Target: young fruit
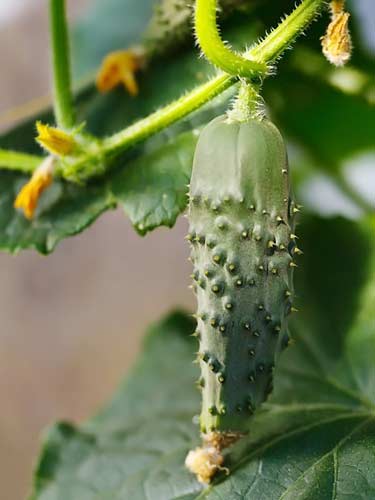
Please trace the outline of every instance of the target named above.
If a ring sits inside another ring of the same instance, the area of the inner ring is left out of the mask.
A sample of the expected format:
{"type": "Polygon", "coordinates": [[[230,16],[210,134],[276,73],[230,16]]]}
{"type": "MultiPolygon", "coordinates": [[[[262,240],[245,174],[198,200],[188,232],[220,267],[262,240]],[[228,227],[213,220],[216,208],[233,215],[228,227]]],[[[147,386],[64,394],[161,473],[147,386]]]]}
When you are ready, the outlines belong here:
{"type": "Polygon", "coordinates": [[[200,384],[203,398],[200,424],[206,449],[212,447],[219,450],[229,445],[249,429],[249,418],[257,407],[269,396],[273,386],[273,370],[279,354],[288,344],[287,318],[292,308],[292,277],[295,255],[299,253],[293,232],[293,218],[298,209],[291,200],[286,149],[279,131],[268,119],[262,118],[241,122],[231,120],[225,115],[213,120],[202,132],[196,148],[190,187],[189,219],[190,225],[188,238],[191,243],[191,259],[194,266],[193,281],[198,303],[196,335],[200,343],[198,356],[201,370],[200,384]]]}

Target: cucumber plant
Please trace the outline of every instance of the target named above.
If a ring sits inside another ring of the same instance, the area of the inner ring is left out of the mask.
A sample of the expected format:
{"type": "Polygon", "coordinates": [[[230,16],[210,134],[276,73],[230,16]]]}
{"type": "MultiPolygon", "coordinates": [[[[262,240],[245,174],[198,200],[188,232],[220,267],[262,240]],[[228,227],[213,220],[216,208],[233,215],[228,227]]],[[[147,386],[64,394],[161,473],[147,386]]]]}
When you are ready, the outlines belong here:
{"type": "MultiPolygon", "coordinates": [[[[283,71],[277,72],[277,64],[283,54],[319,15],[328,10],[331,19],[321,42],[323,53],[332,64],[341,66],[350,60],[352,44],[344,1],[303,0],[271,31],[257,42],[247,39],[247,24],[242,36],[251,47],[243,52],[233,50],[222,40],[216,21],[216,0],[196,0],[194,11],[194,33],[205,60],[199,63],[211,77],[167,104],[162,105],[117,131],[103,129],[99,135],[90,122],[84,122],[85,93],[94,93],[92,88],[81,91],[82,106],[75,107],[71,86],[69,43],[64,0],[50,0],[55,119],[37,117],[37,141],[44,151],[43,156],[29,145],[22,154],[14,141],[14,149],[0,149],[0,161],[4,212],[0,222],[0,247],[13,251],[32,246],[47,254],[62,237],[79,232],[105,210],[121,202],[139,233],[143,234],[162,224],[172,226],[178,214],[187,207],[189,230],[187,237],[191,247],[192,285],[198,299],[193,335],[198,343],[197,360],[201,373],[197,383],[202,397],[199,421],[202,445],[197,448],[198,431],[194,427],[193,438],[178,456],[178,467],[189,487],[176,493],[146,493],[153,499],[209,497],[216,486],[201,491],[202,485],[216,480],[226,485],[225,476],[236,472],[242,463],[241,446],[262,447],[264,434],[273,439],[286,428],[292,433],[293,421],[290,408],[290,423],[272,427],[273,412],[267,413],[267,400],[279,380],[297,393],[300,382],[277,373],[280,355],[291,342],[289,316],[296,311],[293,274],[300,253],[295,219],[301,208],[294,200],[285,137],[293,132],[292,117],[277,106],[290,83],[277,95],[278,86],[283,84],[283,71]],[[262,92],[270,75],[274,79],[271,93],[262,92]],[[61,198],[49,197],[54,185],[60,186],[61,198]],[[270,436],[259,425],[270,417],[270,436]],[[162,137],[169,137],[169,144],[160,146],[162,137]],[[274,115],[277,119],[280,131],[270,119],[274,115]],[[141,220],[133,214],[143,212],[141,220]]],[[[103,91],[122,83],[136,96],[133,106],[141,106],[144,88],[137,85],[135,71],[143,72],[140,81],[150,75],[157,65],[189,37],[192,8],[179,1],[165,0],[157,7],[142,47],[113,53],[102,68],[99,88],[103,91]]],[[[63,450],[70,439],[94,448],[104,441],[86,435],[97,431],[79,431],[63,425],[55,429],[37,468],[34,499],[50,498],[47,488],[52,450],[63,450]]],[[[319,76],[325,84],[334,85],[343,92],[364,93],[366,102],[372,101],[366,75],[357,68],[360,83],[349,91],[336,75],[343,75],[327,66],[316,52],[306,52],[315,64],[298,74],[301,79],[319,76]]],[[[56,471],[51,499],[66,494],[68,499],[95,498],[74,482],[67,495],[62,477],[71,477],[72,471],[61,476],[56,471]]],[[[223,18],[234,11],[241,16],[253,14],[263,7],[236,0],[223,3],[223,18]]],[[[365,214],[372,210],[371,204],[353,189],[341,175],[337,173],[337,183],[365,214]]],[[[135,491],[140,499],[146,490],[130,485],[98,492],[104,498],[129,498],[135,491]]],[[[184,332],[192,329],[190,320],[173,317],[161,328],[168,332],[183,323],[184,332]]],[[[369,418],[374,406],[372,397],[362,397],[357,416],[369,418]]],[[[266,498],[298,498],[298,487],[293,492],[263,490],[266,498]]],[[[297,84],[293,89],[291,116],[300,95],[297,84]]],[[[235,498],[223,488],[220,498],[235,498]]],[[[319,488],[303,497],[312,500],[319,488]]],[[[194,78],[201,79],[201,74],[194,65],[194,78]]],[[[260,492],[251,497],[244,493],[242,498],[260,498],[260,492]]],[[[198,64],[195,52],[189,64],[198,64]]],[[[372,304],[364,306],[366,319],[372,304]]],[[[4,145],[13,141],[11,136],[5,136],[4,145]]],[[[253,486],[245,483],[243,491],[250,491],[253,486]]],[[[352,396],[351,390],[343,391],[348,399],[352,396]]],[[[194,412],[198,413],[198,402],[194,399],[194,412]]],[[[161,350],[168,356],[168,343],[161,350]]],[[[168,473],[176,466],[169,463],[168,473]]],[[[301,498],[306,492],[301,485],[301,498]]],[[[166,333],[172,344],[176,341],[166,333]]]]}

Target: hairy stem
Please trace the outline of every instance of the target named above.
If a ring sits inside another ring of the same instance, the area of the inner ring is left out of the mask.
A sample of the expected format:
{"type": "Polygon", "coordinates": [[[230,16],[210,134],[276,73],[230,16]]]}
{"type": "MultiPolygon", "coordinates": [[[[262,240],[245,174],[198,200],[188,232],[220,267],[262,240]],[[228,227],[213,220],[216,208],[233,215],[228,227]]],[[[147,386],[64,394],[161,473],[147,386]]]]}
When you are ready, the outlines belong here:
{"type": "Polygon", "coordinates": [[[216,18],[217,4],[217,0],[196,0],[195,17],[195,29],[196,35],[199,45],[207,59],[216,66],[231,75],[249,78],[260,73],[267,73],[267,65],[262,61],[252,60],[233,51],[222,41],[218,28],[216,18]]]}
{"type": "Polygon", "coordinates": [[[135,143],[140,141],[156,133],[179,120],[200,107],[221,93],[235,83],[236,79],[225,74],[212,79],[175,101],[123,130],[104,140],[103,145],[105,154],[113,155],[121,152],[127,149],[135,143]]]}
{"type": "Polygon", "coordinates": [[[53,83],[54,97],[54,109],[57,124],[61,127],[68,129],[73,127],[75,123],[74,115],[73,100],[71,88],[71,80],[70,59],[68,34],[65,5],[65,0],[50,0],[50,26],[52,49],[53,83]]]}

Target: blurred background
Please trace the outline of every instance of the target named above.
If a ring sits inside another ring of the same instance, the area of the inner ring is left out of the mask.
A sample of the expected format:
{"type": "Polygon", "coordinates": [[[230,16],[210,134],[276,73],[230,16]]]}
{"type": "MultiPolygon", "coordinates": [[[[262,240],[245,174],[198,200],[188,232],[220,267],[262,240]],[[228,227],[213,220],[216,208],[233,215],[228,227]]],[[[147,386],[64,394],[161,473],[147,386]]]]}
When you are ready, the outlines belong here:
{"type": "MultiPolygon", "coordinates": [[[[64,241],[51,256],[43,257],[32,251],[23,252],[14,257],[0,252],[0,402],[0,500],[23,500],[29,491],[33,464],[38,453],[41,431],[57,419],[68,419],[76,422],[87,418],[108,400],[135,358],[146,326],[176,305],[191,309],[194,300],[188,288],[190,270],[187,247],[183,238],[186,231],[184,217],[172,231],[161,229],[142,239],[137,235],[121,212],[113,211],[104,215],[82,235],[64,241]]],[[[45,0],[0,0],[0,57],[3,69],[0,81],[0,113],[49,92],[48,30],[45,0]]],[[[73,17],[81,15],[86,0],[69,2],[69,14],[73,17]]]]}
{"type": "MultiPolygon", "coordinates": [[[[173,230],[159,229],[142,240],[119,210],[107,213],[81,235],[61,242],[54,253],[46,258],[33,251],[24,251],[15,257],[0,253],[0,402],[0,500],[23,500],[29,491],[33,464],[37,455],[42,430],[57,419],[68,419],[77,422],[87,418],[109,399],[136,357],[145,328],[173,307],[194,308],[194,299],[188,288],[190,269],[187,246],[184,241],[186,222],[182,216],[173,230]]],[[[47,13],[45,0],[0,0],[0,56],[2,67],[0,83],[0,130],[9,119],[8,111],[41,96],[47,96],[50,88],[47,13]]],[[[374,7],[373,0],[360,0],[359,6],[368,45],[373,48],[375,43],[374,28],[367,10],[374,7]]],[[[67,2],[72,20],[82,16],[88,0],[71,0],[67,2]]],[[[373,197],[369,173],[361,176],[363,187],[373,197]]],[[[323,193],[321,185],[317,185],[321,200],[335,200],[333,192],[323,193]]],[[[372,167],[372,179],[375,186],[374,171],[372,167]]]]}

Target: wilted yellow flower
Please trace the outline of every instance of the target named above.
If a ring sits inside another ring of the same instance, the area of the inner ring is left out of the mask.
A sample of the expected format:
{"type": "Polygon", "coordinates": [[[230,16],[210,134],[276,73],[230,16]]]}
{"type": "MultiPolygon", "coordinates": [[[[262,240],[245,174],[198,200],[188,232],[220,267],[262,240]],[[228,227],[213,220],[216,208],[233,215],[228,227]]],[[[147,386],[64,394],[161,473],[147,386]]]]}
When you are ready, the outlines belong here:
{"type": "Polygon", "coordinates": [[[349,28],[349,22],[350,14],[343,10],[344,2],[338,0],[331,2],[332,19],[327,29],[326,33],[322,38],[322,51],[328,61],[336,66],[343,66],[348,62],[351,56],[352,46],[349,28]]]}
{"type": "Polygon", "coordinates": [[[141,56],[134,51],[130,50],[122,50],[118,51],[115,51],[107,55],[103,61],[100,69],[98,73],[96,83],[97,87],[100,92],[107,92],[113,89],[119,84],[123,84],[127,91],[132,95],[137,95],[138,91],[138,86],[135,77],[136,71],[140,69],[142,64],[141,60],[141,56]]]}
{"type": "Polygon", "coordinates": [[[35,171],[29,181],[23,186],[14,203],[14,207],[22,209],[26,218],[32,219],[40,197],[44,190],[52,183],[55,160],[53,156],[48,156],[35,171]]]}
{"type": "Polygon", "coordinates": [[[74,149],[76,145],[75,140],[73,136],[57,128],[49,126],[38,121],[36,124],[38,135],[36,139],[47,151],[53,154],[61,156],[69,155],[74,149]]]}

